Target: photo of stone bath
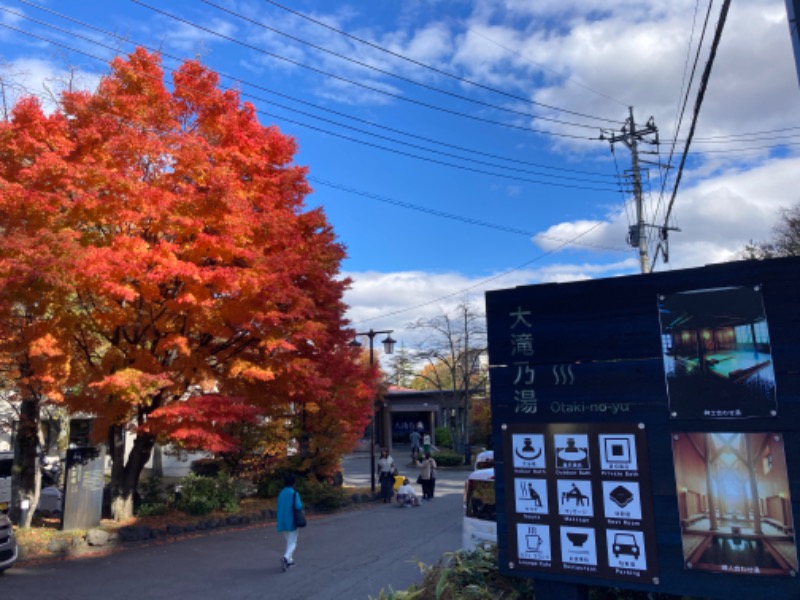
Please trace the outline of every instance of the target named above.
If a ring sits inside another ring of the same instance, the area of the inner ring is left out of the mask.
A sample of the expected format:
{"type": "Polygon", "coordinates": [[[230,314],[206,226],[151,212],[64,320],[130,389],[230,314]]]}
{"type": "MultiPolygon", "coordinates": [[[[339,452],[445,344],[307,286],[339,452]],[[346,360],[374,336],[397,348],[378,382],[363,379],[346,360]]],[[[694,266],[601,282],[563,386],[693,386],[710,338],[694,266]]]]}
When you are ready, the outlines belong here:
{"type": "Polygon", "coordinates": [[[685,568],[737,574],[794,576],[798,566],[783,440],[780,434],[768,433],[682,433],[673,435],[673,451],[685,568]]]}
{"type": "Polygon", "coordinates": [[[732,287],[685,292],[660,296],[659,303],[663,356],[671,416],[678,418],[736,418],[776,416],[775,380],[768,328],[760,288],[732,287]]]}

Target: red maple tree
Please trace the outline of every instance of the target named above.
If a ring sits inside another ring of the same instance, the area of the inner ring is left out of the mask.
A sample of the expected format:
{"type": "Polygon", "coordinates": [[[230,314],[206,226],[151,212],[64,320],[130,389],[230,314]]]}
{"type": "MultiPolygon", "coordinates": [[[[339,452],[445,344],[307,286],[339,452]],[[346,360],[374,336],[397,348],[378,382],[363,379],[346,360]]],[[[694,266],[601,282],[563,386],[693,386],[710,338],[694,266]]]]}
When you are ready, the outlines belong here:
{"type": "Polygon", "coordinates": [[[63,397],[70,409],[96,415],[95,432],[106,432],[112,460],[112,509],[117,520],[130,517],[137,482],[157,440],[170,440],[186,448],[228,452],[238,444],[226,424],[257,421],[280,440],[290,435],[318,440],[328,455],[348,451],[368,418],[376,378],[356,360],[344,318],[343,293],[350,283],[338,274],[344,252],[321,209],[307,210],[303,200],[309,192],[305,168],[292,164],[296,142],[273,127],[259,125],[253,106],[241,102],[237,93],[219,89],[217,74],[190,60],[174,72],[171,90],[165,86],[159,57],[139,48],[125,59],[117,58],[95,92],[64,92],[59,111],[46,116],[33,99],[18,104],[9,123],[0,125],[1,205],[34,202],[37,223],[26,225],[23,237],[33,244],[49,236],[54,242],[36,249],[40,260],[56,262],[62,278],[52,284],[61,297],[58,306],[47,314],[65,334],[56,337],[58,350],[69,357],[70,392],[63,397]],[[27,197],[25,174],[33,166],[42,173],[36,196],[27,197]],[[137,433],[131,450],[125,457],[123,434],[127,430],[137,433]],[[6,200],[6,185],[17,186],[19,193],[6,200]],[[17,146],[30,137],[24,151],[17,146]]]}

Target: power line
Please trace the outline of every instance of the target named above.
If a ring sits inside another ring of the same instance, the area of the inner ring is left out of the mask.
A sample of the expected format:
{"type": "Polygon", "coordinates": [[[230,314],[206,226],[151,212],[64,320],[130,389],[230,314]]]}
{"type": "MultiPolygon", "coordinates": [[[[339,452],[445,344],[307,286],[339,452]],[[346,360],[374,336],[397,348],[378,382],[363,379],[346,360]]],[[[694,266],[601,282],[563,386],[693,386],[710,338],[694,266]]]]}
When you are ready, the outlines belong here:
{"type": "MultiPolygon", "coordinates": [[[[593,116],[531,100],[466,78],[411,58],[349,33],[271,0],[263,0],[274,6],[322,27],[380,51],[409,62],[415,65],[432,71],[436,73],[479,88],[534,105],[586,118],[618,124],[618,119],[611,119],[593,116]]],[[[254,21],[240,14],[215,4],[209,0],[201,0],[205,3],[258,25],[279,33],[283,35],[289,35],[254,21]]],[[[595,91],[585,86],[581,87],[595,91]]]]}
{"type": "MultiPolygon", "coordinates": [[[[264,24],[239,13],[213,3],[208,0],[201,0],[205,3],[251,24],[285,37],[345,61],[358,65],[362,67],[438,93],[483,106],[521,116],[562,124],[579,127],[596,128],[596,126],[566,121],[545,117],[528,112],[524,112],[475,99],[409,78],[344,55],[264,24]]],[[[606,120],[577,113],[582,116],[598,120],[606,120]]],[[[547,105],[541,105],[556,110],[561,110],[547,105]]],[[[527,102],[538,104],[528,99],[527,102]]],[[[139,2],[144,6],[148,5],[139,2]]]]}
{"type": "MultiPolygon", "coordinates": [[[[323,106],[318,105],[255,83],[216,70],[215,72],[221,77],[307,106],[377,128],[389,131],[412,138],[465,152],[514,163],[558,171],[604,177],[613,177],[613,175],[592,171],[559,167],[497,155],[448,143],[377,123],[323,106]]],[[[122,42],[140,46],[182,63],[185,59],[137,42],[45,7],[37,5],[26,0],[17,1],[81,26],[114,38],[122,42]]],[[[53,29],[72,35],[72,32],[7,8],[0,7],[7,12],[53,29]]],[[[291,107],[273,102],[245,92],[241,92],[244,96],[275,105],[302,114],[308,114],[291,107]]],[[[524,131],[559,136],[551,131],[520,128],[524,131]]],[[[78,35],[86,41],[109,48],[96,40],[78,35]]],[[[506,126],[507,124],[491,122],[495,124],[506,126]]]]}
{"type": "MultiPolygon", "coordinates": [[[[723,3],[711,47],[708,60],[701,78],[700,85],[695,103],[692,120],[683,155],[679,167],[664,222],[664,227],[666,228],[674,203],[691,142],[693,136],[708,83],[727,16],[730,5],[730,0],[723,0],[723,3]]],[[[658,251],[654,259],[652,269],[655,265],[658,255],[658,251]]]]}
{"type": "Polygon", "coordinates": [[[367,146],[424,161],[462,170],[506,179],[556,187],[594,191],[612,191],[613,188],[602,188],[579,185],[549,182],[511,175],[503,175],[482,169],[460,165],[436,159],[420,156],[412,153],[390,148],[327,130],[282,116],[262,110],[258,110],[259,114],[263,114],[291,123],[367,146]]]}
{"type": "MultiPolygon", "coordinates": [[[[434,210],[398,201],[394,201],[388,198],[362,192],[344,186],[340,184],[336,184],[315,178],[308,178],[320,183],[338,188],[351,193],[355,193],[407,208],[422,211],[437,216],[459,220],[475,225],[494,228],[511,232],[512,228],[505,228],[484,222],[434,210]]],[[[66,46],[69,49],[104,62],[107,62],[100,58],[82,51],[66,46]]],[[[33,34],[29,32],[24,32],[37,38],[52,42],[52,41],[33,34]]],[[[554,239],[560,241],[564,240],[550,236],[543,235],[544,239],[554,239]]],[[[523,232],[531,237],[536,234],[532,232],[523,232]]],[[[524,233],[520,230],[516,230],[515,233],[524,233]]],[[[95,42],[104,47],[109,48],[108,46],[95,42]]],[[[605,249],[617,250],[617,249],[605,247],[605,249]]],[[[65,47],[63,44],[55,44],[65,47]]],[[[594,246],[601,248],[598,244],[594,246]]],[[[10,28],[19,31],[21,31],[15,28],[10,28]]],[[[172,70],[168,67],[163,68],[172,70]]]]}
{"type": "Polygon", "coordinates": [[[602,224],[604,222],[597,222],[586,230],[555,248],[542,253],[532,259],[512,268],[453,293],[425,302],[402,309],[389,312],[384,314],[359,321],[352,324],[356,325],[390,317],[405,313],[422,308],[465,293],[516,272],[557,252],[566,246],[587,235],[602,224]]]}
{"type": "MultiPolygon", "coordinates": [[[[543,185],[597,191],[608,191],[614,188],[602,188],[570,184],[563,184],[555,182],[503,174],[422,156],[401,150],[380,145],[318,127],[261,109],[255,109],[258,113],[267,116],[349,141],[415,159],[490,176],[543,185]]],[[[446,156],[460,160],[470,161],[498,168],[514,171],[528,172],[521,169],[499,165],[446,153],[399,141],[377,134],[364,131],[288,107],[283,107],[311,117],[332,123],[338,126],[403,145],[446,156]]],[[[107,62],[107,60],[33,33],[2,24],[5,27],[85,55],[102,62],[107,62]]],[[[37,20],[8,9],[1,9],[26,18],[60,31],[70,34],[110,50],[114,49],[100,42],[37,20]]],[[[605,184],[605,182],[600,182],[583,178],[534,172],[536,175],[560,179],[605,184]]],[[[267,102],[262,98],[241,92],[245,96],[267,102]]],[[[164,66],[165,69],[172,71],[170,67],[164,66]]],[[[167,55],[176,60],[180,59],[167,55]]]]}
{"type": "MultiPolygon", "coordinates": [[[[597,90],[589,86],[577,81],[570,77],[565,77],[559,72],[533,60],[525,55],[506,46],[492,39],[473,28],[467,28],[467,30],[510,53],[514,54],[544,70],[546,70],[571,83],[621,105],[626,107],[630,105],[611,96],[597,90]]],[[[275,4],[272,0],[264,0],[266,1],[275,4]]]]}
{"type": "Polygon", "coordinates": [[[800,126],[795,126],[793,127],[788,127],[756,132],[749,132],[737,134],[731,134],[718,136],[698,137],[693,138],[695,142],[705,142],[713,140],[717,140],[731,138],[745,137],[765,135],[790,131],[800,130],[800,126]]]}
{"type": "MultiPolygon", "coordinates": [[[[655,213],[658,213],[664,199],[664,195],[667,183],[667,179],[668,171],[671,167],[675,151],[678,141],[678,136],[682,123],[686,108],[688,104],[689,96],[696,72],[703,43],[709,22],[713,0],[709,2],[694,59],[691,72],[689,79],[689,83],[685,86],[685,92],[675,129],[666,166],[667,172],[663,178],[655,213]]],[[[668,225],[667,220],[669,213],[667,209],[665,220],[665,227],[668,225]]],[[[688,142],[685,150],[688,151],[688,142]]],[[[685,81],[685,69],[684,71],[684,83],[685,81]]]]}
{"type": "Polygon", "coordinates": [[[509,233],[532,237],[537,236],[541,238],[559,242],[565,242],[588,247],[618,252],[627,250],[627,248],[622,248],[582,242],[575,242],[571,240],[497,224],[462,216],[399,200],[349,187],[343,184],[324,180],[314,176],[307,176],[308,180],[319,184],[395,206],[428,214],[434,216],[509,233]]]}
{"type": "MultiPolygon", "coordinates": [[[[430,109],[438,110],[461,116],[466,116],[458,111],[450,110],[381,89],[338,75],[334,74],[312,66],[266,50],[257,46],[241,41],[168,12],[149,5],[139,0],[130,0],[150,10],[230,42],[247,48],[271,57],[331,78],[383,95],[430,109]]],[[[524,116],[571,126],[592,129],[596,129],[595,126],[574,123],[543,117],[538,117],[529,113],[524,113],[507,109],[501,109],[524,116]]],[[[469,101],[479,104],[486,104],[479,101],[463,97],[469,101]]],[[[579,136],[573,136],[579,139],[595,139],[579,136]]]]}
{"type": "MultiPolygon", "coordinates": [[[[572,244],[576,244],[578,240],[597,228],[604,223],[599,221],[581,233],[565,241],[557,247],[545,252],[513,269],[508,270],[500,274],[482,281],[459,292],[442,297],[442,298],[413,307],[391,313],[392,314],[400,314],[456,295],[498,279],[515,271],[519,270],[560,250],[566,246],[572,244]]],[[[4,24],[0,24],[7,29],[24,34],[51,44],[88,57],[97,60],[107,63],[107,60],[70,46],[21,29],[4,24]]],[[[104,44],[90,40],[95,43],[110,50],[116,50],[104,44]]],[[[550,236],[541,236],[548,239],[557,239],[550,236]]]]}

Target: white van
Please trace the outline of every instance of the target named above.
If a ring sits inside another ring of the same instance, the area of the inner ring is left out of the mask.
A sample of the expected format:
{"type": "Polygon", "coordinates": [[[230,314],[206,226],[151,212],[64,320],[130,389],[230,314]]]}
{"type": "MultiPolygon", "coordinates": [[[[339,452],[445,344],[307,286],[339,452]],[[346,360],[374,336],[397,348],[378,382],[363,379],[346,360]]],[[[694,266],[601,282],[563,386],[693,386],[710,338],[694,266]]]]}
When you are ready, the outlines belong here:
{"type": "Polygon", "coordinates": [[[464,550],[472,550],[482,543],[497,543],[496,509],[494,472],[493,468],[474,470],[465,482],[464,493],[464,518],[463,523],[462,546],[464,550]]]}

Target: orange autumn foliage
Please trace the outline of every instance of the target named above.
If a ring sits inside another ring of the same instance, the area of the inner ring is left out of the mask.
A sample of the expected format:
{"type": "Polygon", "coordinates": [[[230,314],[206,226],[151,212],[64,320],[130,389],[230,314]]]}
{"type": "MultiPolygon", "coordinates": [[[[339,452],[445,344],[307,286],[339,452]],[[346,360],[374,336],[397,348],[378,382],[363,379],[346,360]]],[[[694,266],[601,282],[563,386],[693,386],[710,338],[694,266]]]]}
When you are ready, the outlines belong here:
{"type": "MultiPolygon", "coordinates": [[[[0,315],[9,324],[16,308],[33,307],[46,331],[28,334],[27,349],[43,360],[40,375],[52,384],[46,389],[57,398],[62,386],[70,385],[64,401],[71,410],[94,413],[102,430],[125,427],[139,431],[145,452],[159,436],[190,448],[226,451],[237,445],[222,426],[232,420],[269,422],[319,437],[326,452],[348,452],[368,420],[376,376],[355,359],[341,298],[349,283],[338,274],[344,252],[321,209],[307,210],[303,200],[311,191],[305,177],[308,169],[293,164],[296,142],[275,128],[259,124],[252,106],[241,102],[237,92],[220,90],[217,75],[193,60],[176,70],[170,90],[165,86],[159,57],[140,48],[126,58],[117,58],[95,92],[63,92],[59,111],[46,115],[34,98],[19,102],[9,123],[0,123],[0,217],[4,235],[0,255],[0,277],[4,278],[0,315]]],[[[4,353],[20,345],[16,339],[2,347],[4,353]]]]}

